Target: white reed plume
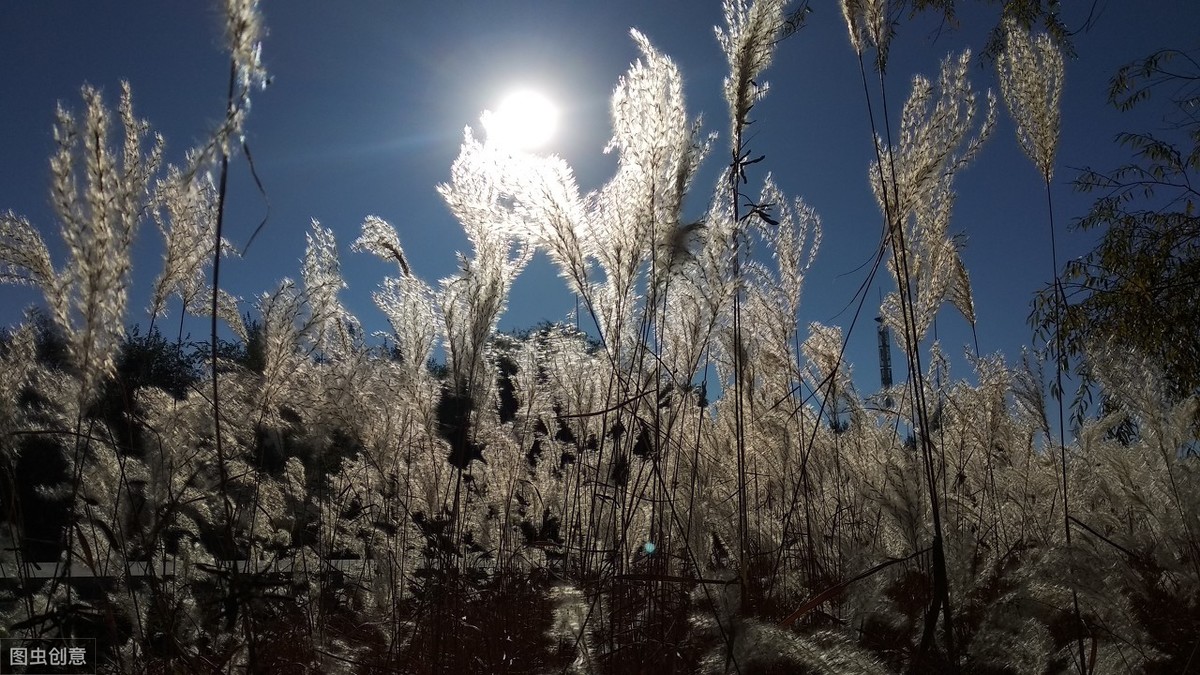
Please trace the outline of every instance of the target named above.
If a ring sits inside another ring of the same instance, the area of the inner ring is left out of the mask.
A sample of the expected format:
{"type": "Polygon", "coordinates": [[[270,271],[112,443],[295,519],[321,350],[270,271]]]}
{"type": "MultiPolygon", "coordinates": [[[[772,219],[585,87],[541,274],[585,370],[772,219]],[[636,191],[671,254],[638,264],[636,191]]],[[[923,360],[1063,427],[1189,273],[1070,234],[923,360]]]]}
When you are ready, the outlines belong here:
{"type": "Polygon", "coordinates": [[[362,226],[362,234],[352,245],[352,251],[372,253],[383,259],[396,263],[401,273],[399,278],[385,278],[380,289],[373,294],[374,302],[387,317],[403,362],[402,368],[410,382],[414,382],[425,373],[426,364],[442,335],[442,319],[437,308],[433,291],[424,281],[414,275],[393,226],[381,218],[368,215],[362,226]]]}
{"type": "Polygon", "coordinates": [[[226,16],[226,37],[239,84],[245,91],[255,85],[261,85],[266,82],[267,74],[262,64],[261,53],[262,39],[266,32],[258,0],[225,0],[226,16]]]}
{"type": "Polygon", "coordinates": [[[1048,35],[1043,33],[1033,36],[1013,19],[1005,21],[1006,47],[997,60],[997,66],[1001,90],[1015,124],[1018,140],[1023,150],[1047,181],[1051,179],[1058,142],[1060,125],[1060,107],[1063,84],[1064,65],[1062,52],[1048,35]]]}
{"type": "Polygon", "coordinates": [[[468,236],[474,250],[471,257],[459,253],[460,270],[458,274],[442,280],[438,298],[444,320],[450,366],[459,386],[474,386],[484,372],[483,356],[487,341],[505,308],[511,284],[531,258],[533,249],[516,238],[524,230],[520,209],[516,208],[506,187],[512,179],[504,175],[503,150],[478,142],[467,127],[460,154],[452,166],[450,183],[438,185],[438,190],[468,236]]]}
{"type": "Polygon", "coordinates": [[[894,30],[888,15],[886,0],[841,0],[840,4],[843,16],[846,23],[852,48],[860,57],[868,46],[874,46],[877,52],[876,64],[880,71],[885,70],[890,42],[894,30]]]}
{"type": "MultiPolygon", "coordinates": [[[[978,97],[967,78],[971,52],[967,51],[957,57],[948,57],[943,61],[935,98],[935,86],[923,76],[914,77],[913,90],[902,110],[899,143],[889,147],[880,138],[880,156],[892,159],[891,166],[882,170],[873,163],[869,175],[881,211],[892,218],[890,228],[902,227],[907,276],[917,295],[913,311],[919,340],[947,295],[969,321],[974,321],[974,307],[967,275],[959,254],[960,242],[946,233],[954,198],[953,180],[957,172],[973,160],[994,127],[996,101],[994,95],[988,90],[985,118],[977,125],[978,97]]],[[[881,311],[890,326],[898,331],[904,328],[898,295],[890,294],[881,311]]],[[[889,265],[894,276],[901,278],[892,261],[889,265]]],[[[899,238],[889,238],[897,245],[899,238]]]]}
{"type": "Polygon", "coordinates": [[[340,262],[334,236],[331,230],[324,228],[314,218],[310,231],[306,236],[307,246],[302,268],[305,296],[309,311],[307,333],[316,348],[327,355],[341,353],[346,345],[342,339],[345,328],[357,328],[357,321],[341,304],[337,296],[340,291],[346,287],[340,272],[340,262]]]}
{"type": "Polygon", "coordinates": [[[412,276],[412,271],[407,261],[394,227],[383,219],[376,216],[367,216],[362,225],[362,234],[352,245],[351,250],[355,252],[366,252],[371,253],[385,260],[396,262],[404,276],[412,276]]]}
{"type": "Polygon", "coordinates": [[[50,199],[59,219],[69,261],[61,272],[56,272],[43,241],[30,222],[9,212],[0,217],[0,282],[36,284],[41,287],[55,323],[67,335],[69,352],[81,375],[80,402],[89,399],[103,379],[113,371],[115,355],[123,338],[133,236],[147,209],[150,179],[158,172],[164,142],[158,136],[146,155],[142,155],[142,145],[150,130],[147,123],[134,117],[130,87],[123,82],[119,115],[125,139],[119,151],[109,147],[111,116],[98,90],[86,85],[82,90],[86,111],[81,133],[72,114],[60,105],[54,132],[57,149],[51,160],[52,186],[50,199]],[[86,191],[79,195],[81,183],[86,191]]]}
{"type": "Polygon", "coordinates": [[[960,55],[943,60],[935,97],[935,86],[920,74],[913,79],[913,89],[902,110],[899,142],[893,147],[887,147],[882,139],[878,139],[881,157],[894,159],[894,179],[887,167],[881,173],[873,163],[869,173],[873,189],[882,212],[889,213],[900,222],[924,203],[931,201],[944,182],[973,159],[993,129],[995,114],[995,98],[989,89],[986,96],[987,107],[984,119],[973,137],[968,136],[976,127],[978,97],[967,78],[971,55],[969,49],[960,55]],[[891,208],[885,210],[880,176],[893,183],[887,191],[891,208]]]}
{"type": "MultiPolygon", "coordinates": [[[[216,190],[210,179],[187,180],[181,170],[172,165],[166,178],[158,182],[154,219],[165,241],[163,269],[156,281],[149,311],[152,317],[163,315],[167,310],[166,305],[171,296],[178,296],[188,312],[202,304],[204,297],[211,295],[206,276],[206,266],[212,260],[216,217],[216,190]]],[[[234,253],[234,248],[226,241],[222,239],[222,254],[234,253]]],[[[207,313],[210,308],[202,308],[201,313],[207,313]]]]}
{"type": "Polygon", "coordinates": [[[746,123],[750,108],[767,93],[768,84],[759,80],[759,75],[770,65],[779,33],[784,23],[784,10],[787,0],[760,0],[749,5],[743,0],[725,0],[723,7],[726,27],[715,28],[718,41],[728,61],[730,73],[724,80],[724,96],[730,109],[732,125],[731,140],[738,137],[738,129],[746,123]]]}

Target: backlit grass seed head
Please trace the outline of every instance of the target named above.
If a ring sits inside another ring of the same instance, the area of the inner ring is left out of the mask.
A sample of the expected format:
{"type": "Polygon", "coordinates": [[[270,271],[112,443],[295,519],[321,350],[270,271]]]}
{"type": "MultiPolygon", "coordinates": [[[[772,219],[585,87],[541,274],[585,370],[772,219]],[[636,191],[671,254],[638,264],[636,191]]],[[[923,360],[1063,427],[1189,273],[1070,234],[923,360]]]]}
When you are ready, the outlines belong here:
{"type": "MultiPolygon", "coordinates": [[[[669,268],[673,240],[677,237],[683,200],[695,172],[710,145],[700,133],[700,121],[689,122],[683,95],[682,77],[675,63],[656,49],[645,36],[635,30],[630,32],[643,55],[619,81],[612,98],[613,136],[607,149],[619,152],[618,173],[605,187],[595,202],[602,220],[618,224],[611,231],[612,240],[628,239],[640,249],[649,243],[653,246],[659,268],[669,268]]],[[[635,255],[621,258],[622,267],[640,264],[640,250],[635,255]]]]}
{"type": "Polygon", "coordinates": [[[340,262],[334,236],[331,230],[324,228],[314,218],[310,232],[306,234],[307,248],[302,267],[305,294],[310,314],[308,335],[318,349],[328,354],[339,350],[337,337],[342,327],[357,325],[357,321],[345,310],[338,299],[338,295],[346,286],[340,271],[340,262]]]}
{"type": "Polygon", "coordinates": [[[270,80],[262,61],[262,40],[266,31],[257,0],[224,0],[225,35],[232,66],[232,78],[230,96],[224,118],[207,142],[188,153],[186,176],[190,179],[205,170],[223,157],[229,157],[244,140],[243,132],[250,108],[252,90],[265,87],[270,80]]]}
{"type": "Polygon", "coordinates": [[[973,159],[993,129],[995,116],[995,96],[988,90],[986,115],[973,138],[969,134],[975,129],[978,110],[978,94],[973,90],[967,77],[971,55],[969,49],[956,57],[950,56],[943,60],[937,87],[922,75],[914,77],[912,91],[902,110],[899,140],[896,146],[888,147],[882,139],[877,139],[881,156],[892,161],[895,167],[894,183],[888,166],[882,173],[890,184],[888,191],[889,202],[885,208],[878,167],[872,163],[869,177],[881,210],[897,224],[918,208],[922,202],[930,201],[943,183],[973,159]]]}
{"type": "Polygon", "coordinates": [[[483,354],[487,341],[506,307],[510,286],[532,257],[533,248],[518,238],[527,229],[522,222],[522,210],[515,207],[512,199],[511,180],[502,170],[505,164],[501,150],[476,140],[467,127],[459,156],[452,165],[450,182],[438,186],[438,191],[466,233],[473,249],[471,256],[458,254],[460,269],[456,275],[442,279],[436,298],[444,322],[448,361],[457,387],[475,388],[485,381],[483,354]]]}
{"type": "Polygon", "coordinates": [[[225,0],[226,37],[240,86],[247,91],[253,86],[265,84],[267,75],[261,59],[261,45],[265,30],[258,0],[225,0]]]}
{"type": "Polygon", "coordinates": [[[752,218],[752,223],[772,251],[777,270],[772,276],[770,294],[773,300],[783,308],[786,314],[794,317],[798,310],[804,280],[812,266],[819,250],[822,236],[821,220],[815,210],[798,197],[790,205],[786,197],[776,184],[772,176],[767,175],[758,203],[774,211],[771,223],[760,216],[752,218]]]}
{"type": "Polygon", "coordinates": [[[582,295],[586,294],[596,239],[587,226],[584,202],[580,194],[572,171],[566,163],[557,157],[541,158],[536,168],[536,180],[531,187],[538,198],[530,200],[533,206],[528,214],[537,227],[534,236],[539,246],[543,247],[559,270],[559,274],[575,293],[582,295]]]}
{"type": "MultiPolygon", "coordinates": [[[[943,61],[937,88],[922,76],[915,77],[912,92],[901,113],[901,128],[897,145],[889,147],[879,140],[881,156],[891,159],[894,169],[873,164],[869,175],[878,204],[889,223],[890,233],[902,227],[904,252],[909,266],[909,283],[915,284],[917,295],[916,317],[918,333],[923,333],[947,295],[968,320],[974,320],[974,307],[966,271],[959,254],[960,243],[948,234],[948,225],[954,197],[953,180],[957,172],[973,160],[994,127],[996,98],[988,91],[986,117],[978,123],[978,96],[966,78],[971,56],[968,50],[957,57],[949,57],[943,61]],[[881,179],[887,182],[885,204],[881,179]]],[[[880,310],[889,326],[898,331],[904,328],[898,296],[890,295],[880,310]]],[[[888,263],[893,275],[900,278],[893,264],[888,263]]],[[[889,242],[894,246],[901,245],[898,237],[889,242]]]]}
{"type": "MultiPolygon", "coordinates": [[[[916,292],[914,304],[915,326],[918,336],[923,338],[944,301],[949,300],[969,322],[975,323],[975,310],[969,277],[960,253],[964,245],[961,236],[947,234],[955,195],[947,180],[943,180],[930,198],[919,203],[905,230],[904,244],[910,282],[916,292]]],[[[899,298],[894,292],[889,294],[884,303],[882,313],[887,323],[893,330],[901,331],[905,328],[900,312],[899,298]]],[[[898,278],[893,260],[888,260],[888,269],[898,278]]]]}
{"type": "Polygon", "coordinates": [[[301,325],[305,313],[304,301],[292,280],[284,278],[275,293],[263,293],[258,298],[257,309],[261,319],[261,338],[263,358],[262,383],[255,393],[257,400],[256,408],[268,415],[274,415],[281,404],[294,398],[296,394],[292,388],[301,369],[303,358],[300,353],[301,325]]]}
{"type": "MultiPolygon", "coordinates": [[[[248,339],[248,332],[240,308],[240,299],[224,289],[218,289],[217,298],[217,317],[225,322],[236,336],[244,342],[248,339]]],[[[188,307],[188,311],[197,316],[211,316],[211,308],[209,301],[211,285],[206,285],[203,293],[196,295],[193,304],[188,307]]]]}
{"type": "Polygon", "coordinates": [[[788,0],[759,0],[749,5],[743,0],[725,0],[723,7],[726,26],[715,29],[718,42],[726,56],[730,69],[724,83],[724,96],[730,109],[732,124],[731,140],[737,137],[737,129],[746,123],[750,108],[767,93],[768,85],[759,80],[759,75],[771,64],[778,35],[784,23],[784,9],[788,0]]]}
{"type": "Polygon", "coordinates": [[[888,18],[887,4],[886,0],[841,0],[840,4],[843,16],[846,23],[852,48],[861,56],[869,45],[877,49],[876,65],[881,71],[885,69],[890,41],[893,31],[891,22],[888,18]]]}
{"type": "Polygon", "coordinates": [[[1022,149],[1047,181],[1051,180],[1059,136],[1061,99],[1063,83],[1064,67],[1062,52],[1047,34],[1032,35],[1014,20],[1010,19],[1005,22],[1006,47],[997,60],[997,66],[1001,90],[1016,126],[1017,137],[1022,149]]]}
{"type": "MultiPolygon", "coordinates": [[[[37,363],[37,358],[34,326],[30,323],[25,323],[14,333],[10,334],[6,348],[0,351],[0,435],[7,437],[17,426],[18,421],[22,416],[20,401],[23,392],[32,379],[33,371],[37,363]]],[[[16,444],[0,443],[0,459],[10,460],[10,453],[16,449],[16,444]]]]}
{"type": "Polygon", "coordinates": [[[55,282],[55,275],[48,250],[41,236],[27,219],[8,211],[0,215],[0,282],[21,285],[29,285],[44,288],[51,287],[55,282]]]}
{"type": "Polygon", "coordinates": [[[642,53],[642,58],[632,64],[626,74],[620,79],[612,97],[611,106],[614,129],[614,134],[606,150],[615,151],[641,165],[654,156],[673,152],[682,144],[687,127],[681,75],[674,61],[656,49],[645,35],[632,29],[630,34],[642,53]]]}
{"type": "Polygon", "coordinates": [[[381,289],[373,295],[376,304],[386,316],[392,328],[395,341],[404,363],[404,369],[413,378],[418,377],[426,366],[440,336],[441,319],[436,310],[433,291],[422,281],[414,277],[386,278],[381,289]]]}
{"type": "Polygon", "coordinates": [[[131,250],[134,234],[149,205],[148,185],[160,166],[163,142],[159,136],[143,156],[142,146],[149,133],[148,125],[134,116],[129,85],[123,82],[119,116],[125,139],[117,151],[108,146],[112,116],[104,104],[99,91],[87,85],[82,88],[85,110],[82,134],[72,114],[59,105],[54,133],[57,148],[51,159],[51,202],[59,219],[69,261],[62,273],[55,271],[43,240],[28,220],[11,213],[0,214],[0,282],[40,285],[55,323],[68,338],[68,352],[81,374],[80,400],[89,399],[101,380],[113,371],[115,354],[123,338],[131,250]]]}
{"type": "Polygon", "coordinates": [[[860,55],[863,53],[864,40],[861,16],[862,12],[862,0],[841,0],[840,6],[844,20],[847,26],[849,36],[849,40],[854,51],[860,55]]]}
{"type": "Polygon", "coordinates": [[[401,356],[403,370],[411,381],[415,381],[424,374],[426,365],[442,335],[443,319],[438,311],[434,292],[426,283],[412,273],[396,232],[391,224],[376,216],[368,216],[362,226],[362,233],[352,246],[352,251],[369,252],[397,264],[402,275],[398,278],[385,278],[379,291],[372,293],[375,303],[387,318],[392,329],[392,337],[401,356]]]}
{"type": "Polygon", "coordinates": [[[363,222],[361,235],[352,245],[351,250],[355,252],[366,252],[371,253],[383,259],[397,263],[404,276],[412,276],[412,271],[405,256],[394,227],[383,219],[376,216],[368,216],[363,222]]]}
{"type": "Polygon", "coordinates": [[[848,372],[848,366],[842,357],[842,330],[838,327],[831,327],[815,322],[809,324],[809,336],[801,346],[801,350],[809,364],[814,381],[822,386],[833,385],[846,392],[852,385],[848,372]]]}
{"type": "MultiPolygon", "coordinates": [[[[178,167],[171,167],[165,180],[159,181],[156,193],[154,219],[165,241],[164,267],[155,283],[150,310],[152,317],[166,314],[166,304],[172,295],[178,296],[189,310],[201,296],[207,295],[206,266],[212,259],[216,214],[216,190],[211,181],[200,177],[188,181],[178,167]]],[[[232,247],[226,241],[222,241],[223,253],[232,252],[232,247]]]]}

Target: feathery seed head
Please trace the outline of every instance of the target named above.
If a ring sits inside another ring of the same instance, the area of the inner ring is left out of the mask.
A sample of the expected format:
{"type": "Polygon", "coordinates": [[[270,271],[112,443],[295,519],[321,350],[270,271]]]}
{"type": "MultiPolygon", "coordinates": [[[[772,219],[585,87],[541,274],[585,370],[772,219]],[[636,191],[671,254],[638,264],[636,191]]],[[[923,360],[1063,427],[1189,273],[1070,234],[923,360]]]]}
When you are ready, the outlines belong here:
{"type": "Polygon", "coordinates": [[[339,343],[336,338],[340,327],[356,321],[342,306],[337,296],[340,291],[346,287],[340,272],[340,262],[334,236],[331,230],[324,228],[314,218],[310,232],[306,234],[307,248],[302,267],[305,294],[310,312],[311,335],[318,349],[330,353],[338,350],[339,343]]]}
{"type": "Polygon", "coordinates": [[[881,209],[894,225],[913,212],[923,203],[931,202],[940,185],[973,159],[990,133],[994,123],[995,98],[988,92],[986,116],[973,137],[968,136],[976,125],[978,98],[967,77],[971,54],[969,50],[956,57],[948,57],[943,61],[934,101],[935,87],[929,80],[919,75],[913,78],[913,89],[902,110],[899,143],[893,147],[885,147],[883,139],[877,139],[882,157],[894,161],[896,175],[894,185],[889,171],[882,172],[888,182],[888,204],[884,203],[879,169],[873,162],[870,172],[872,186],[881,209]]]}
{"type": "Polygon", "coordinates": [[[1029,31],[1010,18],[1005,21],[1006,47],[997,60],[998,75],[1002,92],[1016,126],[1017,137],[1022,149],[1035,165],[1045,180],[1049,181],[1052,176],[1059,135],[1064,67],[1062,52],[1050,37],[1043,33],[1033,37],[1029,31]]]}
{"type": "Polygon", "coordinates": [[[862,56],[867,46],[874,46],[877,52],[876,65],[881,72],[886,69],[887,56],[894,27],[888,17],[887,0],[841,0],[840,4],[843,17],[847,26],[851,46],[858,55],[862,56]]]}
{"type": "Polygon", "coordinates": [[[368,252],[386,260],[390,260],[397,263],[404,276],[411,276],[412,272],[407,261],[395,230],[388,222],[376,216],[367,216],[362,225],[362,235],[352,243],[351,250],[355,252],[368,252]]]}
{"type": "Polygon", "coordinates": [[[757,0],[748,6],[745,0],[724,0],[723,7],[726,26],[715,29],[717,39],[726,56],[730,71],[724,82],[724,95],[730,110],[732,125],[731,141],[738,137],[737,130],[746,124],[750,108],[768,92],[768,84],[759,80],[759,75],[771,64],[778,36],[784,25],[784,9],[789,0],[757,0]]]}
{"type": "Polygon", "coordinates": [[[55,275],[48,250],[41,236],[27,219],[8,211],[0,214],[0,283],[38,286],[44,288],[51,287],[55,282],[55,275]]]}
{"type": "Polygon", "coordinates": [[[834,384],[841,388],[850,385],[851,379],[847,371],[848,367],[842,358],[842,348],[843,338],[841,328],[825,326],[817,322],[809,324],[809,335],[800,348],[810,364],[816,382],[834,384]]]}
{"type": "Polygon", "coordinates": [[[850,43],[855,52],[861,55],[863,52],[863,32],[860,19],[862,12],[862,0],[840,0],[840,6],[844,20],[847,26],[850,43]]]}
{"type": "Polygon", "coordinates": [[[261,62],[261,45],[265,30],[258,0],[225,0],[226,37],[240,86],[247,91],[254,85],[265,86],[267,79],[266,71],[261,62]]]}
{"type": "Polygon", "coordinates": [[[39,245],[40,237],[30,237],[23,219],[3,218],[4,237],[30,246],[23,258],[2,261],[9,267],[22,266],[31,280],[37,276],[56,324],[68,336],[70,354],[81,374],[80,405],[91,398],[103,378],[113,371],[115,355],[123,337],[132,243],[136,228],[149,207],[149,184],[159,168],[163,142],[160,136],[145,156],[142,148],[149,126],[133,116],[131,88],[124,82],[119,110],[125,142],[116,151],[108,145],[112,117],[98,90],[85,85],[81,92],[85,105],[83,132],[79,133],[73,116],[60,105],[55,130],[56,152],[51,161],[52,180],[51,199],[62,225],[61,230],[70,260],[62,274],[54,274],[48,256],[39,245]]]}
{"type": "MultiPolygon", "coordinates": [[[[206,265],[211,262],[214,245],[216,217],[216,189],[210,179],[198,177],[188,180],[179,168],[173,166],[168,169],[167,179],[159,181],[155,193],[154,219],[165,240],[164,266],[155,284],[150,310],[152,317],[166,313],[167,299],[176,294],[187,308],[192,307],[199,296],[207,292],[206,265]]],[[[232,247],[223,240],[221,252],[232,252],[232,247]]]]}
{"type": "MultiPolygon", "coordinates": [[[[887,148],[880,139],[880,155],[893,161],[894,173],[872,164],[870,177],[877,200],[889,224],[889,233],[903,227],[904,251],[909,270],[908,283],[913,284],[917,295],[915,306],[918,334],[923,334],[947,294],[968,320],[974,320],[974,310],[967,275],[958,252],[961,247],[958,241],[947,234],[953,199],[953,176],[976,156],[995,124],[995,97],[988,91],[985,118],[977,124],[978,97],[967,78],[970,52],[944,59],[937,88],[921,75],[914,78],[913,90],[902,111],[899,143],[887,148]]],[[[890,294],[881,309],[885,320],[894,330],[903,331],[898,298],[890,294]]],[[[889,236],[889,243],[898,247],[901,238],[889,236]]],[[[893,275],[900,278],[893,264],[888,263],[893,275]]]]}

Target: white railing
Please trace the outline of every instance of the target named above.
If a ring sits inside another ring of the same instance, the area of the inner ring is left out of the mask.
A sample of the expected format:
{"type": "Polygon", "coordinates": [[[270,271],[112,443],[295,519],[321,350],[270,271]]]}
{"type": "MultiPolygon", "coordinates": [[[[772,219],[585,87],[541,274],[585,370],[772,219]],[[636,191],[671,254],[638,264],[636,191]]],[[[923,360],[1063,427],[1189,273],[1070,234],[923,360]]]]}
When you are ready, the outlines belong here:
{"type": "MultiPolygon", "coordinates": [[[[336,571],[351,576],[373,576],[376,572],[375,561],[355,559],[338,559],[322,560],[314,564],[294,559],[257,561],[249,560],[223,560],[211,565],[204,563],[194,563],[199,569],[222,572],[235,570],[247,574],[291,574],[311,572],[318,573],[336,571]]],[[[19,565],[11,563],[0,564],[0,581],[14,581],[22,579],[55,578],[122,578],[126,575],[117,564],[99,564],[95,570],[83,563],[47,562],[30,562],[19,565]]],[[[174,559],[167,559],[157,564],[146,562],[127,562],[127,574],[131,577],[173,577],[177,573],[174,559]]]]}

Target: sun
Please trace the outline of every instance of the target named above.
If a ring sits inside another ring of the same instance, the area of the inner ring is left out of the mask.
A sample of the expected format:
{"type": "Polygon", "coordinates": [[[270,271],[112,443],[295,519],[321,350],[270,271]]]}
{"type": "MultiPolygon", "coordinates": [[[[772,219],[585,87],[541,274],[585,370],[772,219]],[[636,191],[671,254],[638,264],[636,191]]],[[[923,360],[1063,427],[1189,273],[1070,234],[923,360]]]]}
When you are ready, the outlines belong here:
{"type": "Polygon", "coordinates": [[[558,107],[548,98],[542,94],[532,90],[518,90],[509,94],[502,99],[496,111],[484,111],[482,122],[487,134],[487,142],[503,147],[520,150],[535,150],[544,146],[553,136],[557,128],[559,113],[558,107]]]}

